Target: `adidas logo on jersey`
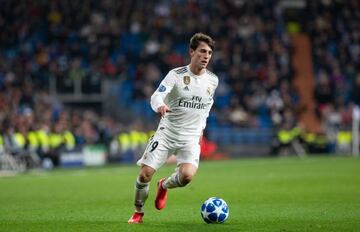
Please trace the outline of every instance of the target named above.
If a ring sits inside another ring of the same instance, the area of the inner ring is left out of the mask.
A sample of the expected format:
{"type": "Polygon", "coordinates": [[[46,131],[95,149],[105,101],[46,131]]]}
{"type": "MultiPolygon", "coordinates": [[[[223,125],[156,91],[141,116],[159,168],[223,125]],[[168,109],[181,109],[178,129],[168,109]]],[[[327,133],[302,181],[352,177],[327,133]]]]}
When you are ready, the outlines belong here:
{"type": "Polygon", "coordinates": [[[184,90],[189,91],[190,91],[190,90],[187,85],[186,87],[185,85],[184,90]]]}

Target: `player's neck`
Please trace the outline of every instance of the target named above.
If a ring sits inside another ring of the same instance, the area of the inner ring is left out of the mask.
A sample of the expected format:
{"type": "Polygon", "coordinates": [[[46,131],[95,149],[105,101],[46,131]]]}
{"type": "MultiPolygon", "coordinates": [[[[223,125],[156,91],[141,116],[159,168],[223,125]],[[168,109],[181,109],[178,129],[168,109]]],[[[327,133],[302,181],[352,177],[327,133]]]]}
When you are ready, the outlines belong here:
{"type": "Polygon", "coordinates": [[[200,68],[195,66],[191,64],[189,66],[190,71],[194,74],[198,76],[202,75],[205,71],[205,68],[200,68]]]}

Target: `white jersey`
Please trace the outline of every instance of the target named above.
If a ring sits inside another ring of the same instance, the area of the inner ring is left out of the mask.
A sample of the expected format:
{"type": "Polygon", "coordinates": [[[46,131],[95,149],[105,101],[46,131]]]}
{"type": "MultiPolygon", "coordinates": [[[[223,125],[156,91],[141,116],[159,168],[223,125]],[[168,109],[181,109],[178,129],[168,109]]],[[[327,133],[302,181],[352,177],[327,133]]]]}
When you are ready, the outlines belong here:
{"type": "Polygon", "coordinates": [[[207,70],[201,75],[196,75],[191,72],[189,66],[185,66],[171,70],[162,81],[158,88],[151,97],[151,107],[156,113],[159,106],[166,104],[170,108],[171,112],[166,113],[159,123],[158,132],[163,133],[167,137],[175,141],[182,142],[193,141],[198,139],[206,125],[206,120],[213,103],[214,92],[218,85],[218,79],[216,75],[207,70]]]}

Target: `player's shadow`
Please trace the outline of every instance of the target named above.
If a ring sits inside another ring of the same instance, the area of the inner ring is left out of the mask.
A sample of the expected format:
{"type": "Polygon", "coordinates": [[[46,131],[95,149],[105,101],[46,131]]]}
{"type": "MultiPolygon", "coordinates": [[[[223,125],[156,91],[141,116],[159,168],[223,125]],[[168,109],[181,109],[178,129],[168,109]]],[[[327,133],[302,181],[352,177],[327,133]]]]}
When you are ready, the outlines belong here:
{"type": "Polygon", "coordinates": [[[152,222],[144,222],[143,224],[135,225],[131,225],[127,226],[127,228],[132,227],[133,231],[152,231],[157,232],[161,231],[172,232],[177,232],[181,231],[190,232],[195,232],[200,231],[198,232],[226,231],[240,231],[240,227],[239,224],[231,224],[227,223],[221,224],[209,224],[198,222],[200,223],[194,223],[188,222],[190,223],[180,222],[175,221],[173,222],[168,222],[161,224],[156,223],[152,222]]]}

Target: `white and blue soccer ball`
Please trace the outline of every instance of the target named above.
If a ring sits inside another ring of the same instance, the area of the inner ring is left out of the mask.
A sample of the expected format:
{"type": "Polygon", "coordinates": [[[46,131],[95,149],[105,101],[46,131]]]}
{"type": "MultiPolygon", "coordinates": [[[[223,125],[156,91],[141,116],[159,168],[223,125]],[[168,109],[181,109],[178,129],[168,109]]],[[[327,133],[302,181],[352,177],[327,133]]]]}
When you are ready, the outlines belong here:
{"type": "Polygon", "coordinates": [[[229,209],[227,204],[223,199],[216,197],[211,197],[204,202],[201,207],[201,215],[203,219],[206,223],[224,223],[227,219],[229,215],[229,209]]]}

